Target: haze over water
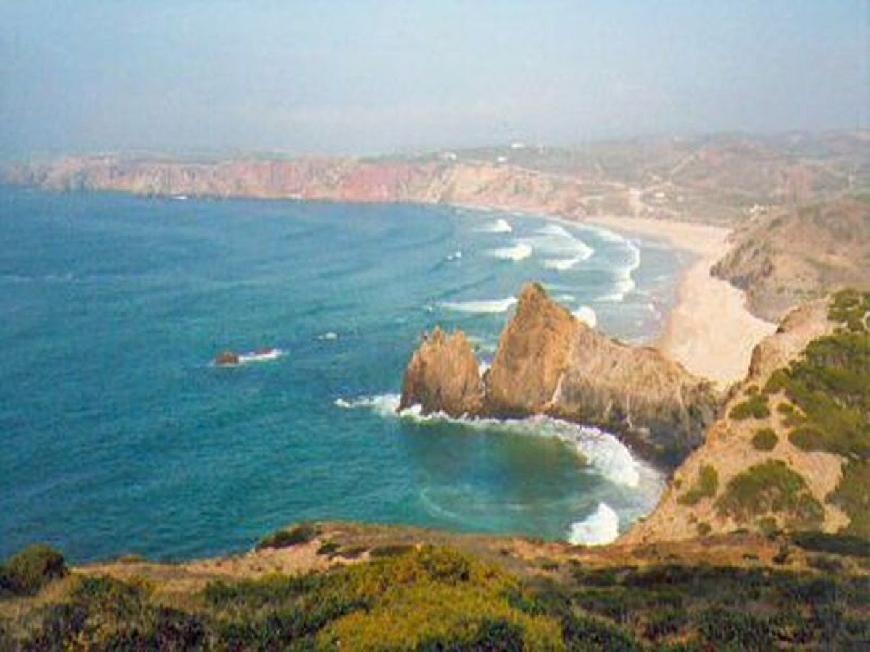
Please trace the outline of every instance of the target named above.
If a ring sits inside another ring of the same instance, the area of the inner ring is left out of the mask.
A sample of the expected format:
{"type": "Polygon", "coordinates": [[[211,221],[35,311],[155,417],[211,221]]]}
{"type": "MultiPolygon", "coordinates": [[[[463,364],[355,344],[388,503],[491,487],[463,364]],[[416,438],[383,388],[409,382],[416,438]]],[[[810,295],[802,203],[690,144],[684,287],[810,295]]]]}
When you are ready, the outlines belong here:
{"type": "Polygon", "coordinates": [[[393,415],[405,365],[423,330],[462,327],[477,342],[482,360],[490,358],[522,282],[541,279],[556,298],[612,335],[640,341],[656,332],[673,294],[674,276],[683,256],[656,245],[634,244],[612,233],[557,225],[536,218],[420,206],[146,199],[107,194],[58,195],[3,188],[0,192],[0,224],[7,245],[0,252],[0,282],[4,319],[0,321],[0,434],[3,452],[0,486],[0,556],[40,539],[61,547],[76,561],[134,552],[160,558],[183,558],[243,550],[270,530],[302,519],[345,519],[568,539],[574,524],[598,516],[575,539],[613,528],[618,514],[620,530],[652,507],[661,486],[658,474],[636,461],[611,437],[552,421],[468,425],[393,415]],[[248,352],[265,347],[280,348],[280,358],[227,369],[210,362],[223,349],[248,352]],[[591,462],[583,467],[578,448],[591,462]]]}

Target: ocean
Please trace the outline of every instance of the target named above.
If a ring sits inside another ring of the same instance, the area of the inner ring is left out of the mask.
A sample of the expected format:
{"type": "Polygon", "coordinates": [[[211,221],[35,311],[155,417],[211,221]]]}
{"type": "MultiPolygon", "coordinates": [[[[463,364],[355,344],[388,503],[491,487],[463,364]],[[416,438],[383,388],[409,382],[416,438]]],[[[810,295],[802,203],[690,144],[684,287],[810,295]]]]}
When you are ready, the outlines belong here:
{"type": "Polygon", "coordinates": [[[608,541],[653,508],[664,486],[663,476],[606,433],[542,417],[510,422],[448,420],[395,413],[404,368],[422,333],[436,326],[465,329],[487,365],[523,282],[540,280],[555,299],[606,333],[637,344],[653,339],[674,300],[677,274],[690,261],[687,253],[599,228],[576,226],[537,217],[436,206],[335,204],[318,202],[143,198],[107,193],[56,194],[0,187],[0,296],[2,300],[0,386],[0,557],[38,540],[57,546],[75,563],[135,553],[155,559],[186,559],[243,551],[273,529],[304,519],[340,519],[599,543],[608,541]],[[249,355],[234,369],[214,366],[213,358],[226,349],[249,355]],[[263,358],[252,353],[268,346],[279,352],[263,358]]]}

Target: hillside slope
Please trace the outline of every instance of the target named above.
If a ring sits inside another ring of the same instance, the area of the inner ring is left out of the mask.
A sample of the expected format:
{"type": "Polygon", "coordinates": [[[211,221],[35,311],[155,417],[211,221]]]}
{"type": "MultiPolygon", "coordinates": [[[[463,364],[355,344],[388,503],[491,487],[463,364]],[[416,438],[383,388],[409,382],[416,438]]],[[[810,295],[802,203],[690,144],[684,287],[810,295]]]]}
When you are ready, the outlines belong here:
{"type": "Polygon", "coordinates": [[[676,472],[657,509],[623,538],[626,543],[678,540],[741,529],[765,533],[778,530],[844,532],[870,539],[870,358],[870,335],[867,322],[870,311],[870,293],[843,291],[830,300],[818,300],[790,313],[777,332],[756,347],[748,378],[734,392],[725,407],[725,414],[710,428],[704,445],[691,454],[676,472]]]}
{"type": "Polygon", "coordinates": [[[742,227],[732,236],[733,246],[727,255],[712,268],[713,274],[746,291],[750,309],[757,315],[776,321],[788,310],[802,302],[818,298],[843,287],[870,288],[870,196],[862,199],[846,198],[828,203],[780,210],[758,217],[742,227]]]}

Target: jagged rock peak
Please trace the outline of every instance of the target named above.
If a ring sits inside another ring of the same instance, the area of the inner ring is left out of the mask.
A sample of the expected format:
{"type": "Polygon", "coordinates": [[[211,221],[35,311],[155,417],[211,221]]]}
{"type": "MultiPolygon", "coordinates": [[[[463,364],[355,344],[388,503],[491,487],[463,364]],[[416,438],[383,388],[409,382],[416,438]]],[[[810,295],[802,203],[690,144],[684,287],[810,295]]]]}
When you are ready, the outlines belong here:
{"type": "Polygon", "coordinates": [[[415,405],[420,405],[423,413],[443,412],[453,417],[480,414],[483,403],[483,386],[480,375],[479,364],[470,343],[461,330],[449,335],[437,327],[430,335],[424,334],[421,345],[414,354],[405,372],[399,410],[403,410],[415,405]]]}
{"type": "Polygon", "coordinates": [[[549,409],[560,380],[566,369],[575,334],[579,328],[586,328],[567,309],[551,300],[539,283],[529,283],[521,290],[515,315],[502,334],[497,353],[487,379],[487,406],[492,413],[506,416],[545,412],[549,409]]]}

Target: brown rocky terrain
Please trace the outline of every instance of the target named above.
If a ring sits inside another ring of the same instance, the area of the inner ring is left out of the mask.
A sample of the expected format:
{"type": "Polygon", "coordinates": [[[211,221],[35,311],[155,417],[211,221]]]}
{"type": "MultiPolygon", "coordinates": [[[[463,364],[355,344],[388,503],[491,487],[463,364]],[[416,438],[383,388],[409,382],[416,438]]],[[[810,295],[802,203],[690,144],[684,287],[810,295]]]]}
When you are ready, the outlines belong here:
{"type": "Polygon", "coordinates": [[[756,314],[770,320],[778,320],[789,310],[802,302],[814,299],[844,287],[870,288],[870,199],[844,198],[828,203],[794,208],[780,209],[758,216],[739,228],[732,236],[732,247],[728,254],[713,267],[713,273],[746,291],[750,309],[756,314]]]}
{"type": "MultiPolygon", "coordinates": [[[[866,458],[867,416],[853,411],[851,417],[831,412],[840,404],[848,408],[850,400],[822,398],[822,370],[813,373],[812,383],[818,386],[809,397],[828,422],[822,436],[832,438],[839,427],[859,433],[846,450],[842,443],[834,453],[831,446],[807,445],[794,435],[813,420],[796,408],[790,395],[778,387],[777,378],[788,378],[783,369],[796,360],[803,360],[809,343],[840,331],[830,317],[830,299],[821,299],[792,311],[783,321],[776,333],[763,340],[755,349],[747,379],[733,390],[720,419],[710,428],[703,446],[694,451],[676,471],[657,508],[621,539],[622,543],[631,544],[694,539],[707,534],[744,530],[757,531],[817,529],[831,534],[845,529],[860,534],[866,526],[867,494],[866,464],[859,461],[866,458]],[[854,508],[851,518],[842,508],[849,503],[835,497],[839,494],[864,495],[852,504],[854,508]],[[847,460],[858,470],[847,480],[844,476],[847,460]]],[[[850,364],[844,353],[826,353],[821,358],[833,367],[833,385],[847,387],[849,383],[863,384],[866,398],[868,365],[853,359],[850,364]],[[857,376],[850,376],[849,365],[857,365],[857,376]]],[[[866,358],[866,327],[863,335],[839,335],[847,341],[857,342],[857,355],[866,358]]],[[[826,342],[825,348],[839,349],[826,342]]]]}
{"type": "Polygon", "coordinates": [[[424,335],[422,344],[414,354],[405,374],[399,410],[418,404],[425,413],[442,411],[453,417],[480,413],[483,403],[483,386],[479,372],[479,364],[464,333],[458,332],[448,336],[440,328],[436,328],[431,335],[424,335]]]}
{"type": "Polygon", "coordinates": [[[521,291],[515,315],[502,334],[493,364],[483,378],[484,392],[478,395],[478,379],[471,349],[460,332],[448,339],[440,334],[436,342],[425,341],[413,357],[406,372],[401,403],[403,408],[420,402],[424,413],[439,412],[500,417],[545,414],[603,428],[621,435],[644,454],[663,464],[674,465],[703,441],[703,433],[716,416],[720,399],[709,382],[693,376],[655,349],[631,347],[604,336],[575,318],[568,310],[549,299],[542,287],[531,283],[521,291]]]}

